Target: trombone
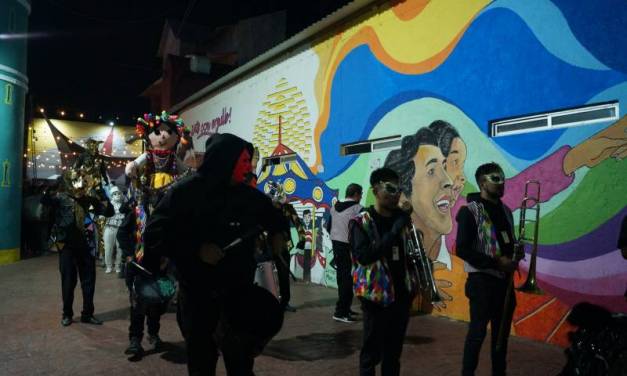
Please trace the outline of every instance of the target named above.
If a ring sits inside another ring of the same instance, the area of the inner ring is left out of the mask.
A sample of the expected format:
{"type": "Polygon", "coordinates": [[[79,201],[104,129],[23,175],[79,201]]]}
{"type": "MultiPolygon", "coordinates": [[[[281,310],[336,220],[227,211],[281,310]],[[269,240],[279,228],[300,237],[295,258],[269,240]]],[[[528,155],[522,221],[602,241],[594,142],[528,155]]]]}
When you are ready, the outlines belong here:
{"type": "MultiPolygon", "coordinates": [[[[527,278],[525,282],[520,286],[515,289],[521,292],[539,295],[543,295],[544,291],[539,288],[536,277],[536,263],[538,247],[538,238],[540,219],[540,199],[541,185],[538,180],[530,180],[526,182],[524,194],[520,209],[518,240],[517,241],[514,248],[513,260],[517,261],[523,259],[525,255],[525,246],[531,245],[532,249],[527,278]],[[533,226],[533,233],[528,236],[527,231],[528,224],[533,226]],[[527,218],[527,211],[532,211],[536,214],[531,218],[527,218]]],[[[503,313],[498,334],[496,348],[501,349],[504,344],[505,334],[513,316],[514,310],[510,309],[511,301],[514,296],[514,287],[513,282],[514,272],[507,274],[507,288],[504,305],[503,313]]]]}
{"type": "Polygon", "coordinates": [[[436,284],[433,275],[431,260],[428,258],[423,245],[422,238],[422,234],[418,231],[413,223],[408,229],[409,234],[407,255],[410,262],[410,266],[413,270],[413,276],[409,277],[416,279],[419,288],[429,293],[430,297],[430,302],[433,306],[443,301],[438,292],[436,284]]]}

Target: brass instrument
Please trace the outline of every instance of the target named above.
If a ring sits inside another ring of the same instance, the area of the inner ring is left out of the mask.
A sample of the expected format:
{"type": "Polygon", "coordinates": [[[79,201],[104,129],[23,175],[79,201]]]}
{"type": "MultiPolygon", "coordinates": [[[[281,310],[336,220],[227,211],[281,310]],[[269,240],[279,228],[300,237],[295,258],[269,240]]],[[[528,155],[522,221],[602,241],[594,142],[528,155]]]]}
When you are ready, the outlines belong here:
{"type": "Polygon", "coordinates": [[[431,261],[427,256],[422,241],[422,235],[413,224],[408,228],[409,236],[407,254],[410,267],[413,268],[414,276],[420,289],[430,294],[430,301],[432,305],[442,302],[442,299],[439,294],[436,286],[432,268],[431,261]]]}
{"type": "Polygon", "coordinates": [[[525,245],[530,244],[532,248],[527,279],[523,284],[516,289],[522,292],[540,295],[545,293],[538,287],[536,277],[536,263],[538,247],[538,238],[540,219],[540,182],[535,180],[529,180],[525,186],[525,195],[523,199],[520,211],[519,232],[518,242],[519,246],[518,249],[520,253],[515,255],[517,261],[524,258],[524,249],[525,245]],[[536,195],[533,197],[529,197],[528,189],[530,185],[537,185],[536,195]],[[532,237],[527,237],[526,228],[528,223],[533,224],[533,233],[532,237]],[[527,219],[526,214],[527,210],[535,211],[535,219],[527,219]],[[528,203],[531,202],[531,207],[528,203]]]}
{"type": "MultiPolygon", "coordinates": [[[[518,238],[514,248],[513,260],[518,261],[524,258],[525,254],[525,246],[531,245],[532,249],[527,279],[525,283],[515,289],[525,293],[540,295],[545,293],[538,287],[536,277],[536,262],[538,247],[538,238],[540,219],[540,197],[541,185],[539,181],[535,180],[530,180],[526,182],[524,196],[520,208],[519,227],[518,238]],[[527,233],[527,224],[533,224],[533,233],[529,236],[527,233]],[[530,210],[535,212],[534,218],[527,218],[527,211],[530,210]],[[532,193],[530,189],[533,186],[536,188],[532,193]]],[[[514,310],[509,308],[514,295],[514,287],[513,282],[514,272],[508,274],[507,279],[507,289],[505,298],[503,314],[498,334],[496,348],[498,349],[502,348],[505,338],[506,326],[511,324],[511,320],[513,316],[514,310]]]]}

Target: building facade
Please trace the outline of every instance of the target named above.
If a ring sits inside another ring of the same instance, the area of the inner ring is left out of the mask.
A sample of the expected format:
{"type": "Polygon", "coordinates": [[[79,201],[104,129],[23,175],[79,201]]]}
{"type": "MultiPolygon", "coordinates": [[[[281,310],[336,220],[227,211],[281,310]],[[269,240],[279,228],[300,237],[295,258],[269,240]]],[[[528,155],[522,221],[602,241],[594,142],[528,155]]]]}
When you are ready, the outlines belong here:
{"type": "MultiPolygon", "coordinates": [[[[256,144],[264,158],[295,154],[292,159],[259,173],[259,189],[266,189],[267,181],[280,181],[303,218],[312,250],[311,257],[303,257],[303,251],[295,251],[291,263],[296,274],[309,267],[312,282],[335,286],[334,270],[330,267],[330,242],[324,226],[328,210],[349,183],[356,182],[367,188],[370,170],[387,165],[401,173],[405,198],[413,202],[415,224],[425,235],[426,248],[435,265],[435,279],[448,307],[438,315],[468,321],[468,301],[464,294],[465,271],[455,251],[456,226],[455,215],[466,202],[467,193],[479,191],[473,175],[479,165],[495,160],[507,174],[505,203],[518,215],[526,181],[541,181],[541,217],[538,242],[537,279],[545,295],[517,294],[518,304],[513,329],[516,334],[551,343],[566,345],[566,316],[575,303],[588,300],[617,312],[626,312],[627,262],[616,247],[621,219],[627,214],[627,120],[624,116],[627,105],[627,36],[622,29],[627,22],[627,2],[602,0],[591,3],[562,0],[526,2],[504,0],[436,1],[409,0],[402,2],[355,2],[301,33],[302,42],[282,45],[174,107],[191,127],[196,148],[201,152],[205,141],[212,133],[234,133],[256,144]],[[429,126],[440,119],[451,126],[429,126]]],[[[530,262],[527,256],[516,284],[524,282],[530,262]]],[[[374,202],[370,192],[365,204],[374,202]]]]}

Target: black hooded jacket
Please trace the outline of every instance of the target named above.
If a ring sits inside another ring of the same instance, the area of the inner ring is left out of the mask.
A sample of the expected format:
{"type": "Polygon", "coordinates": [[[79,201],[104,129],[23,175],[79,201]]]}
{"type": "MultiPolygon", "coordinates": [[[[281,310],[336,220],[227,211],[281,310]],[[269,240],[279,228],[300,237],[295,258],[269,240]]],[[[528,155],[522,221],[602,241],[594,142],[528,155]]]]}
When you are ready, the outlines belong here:
{"type": "Polygon", "coordinates": [[[144,264],[149,270],[158,271],[160,256],[167,256],[175,263],[182,287],[197,293],[224,293],[252,285],[256,265],[254,257],[254,239],[247,239],[238,246],[224,252],[225,256],[215,267],[200,260],[198,252],[202,243],[213,243],[223,248],[244,233],[259,225],[271,235],[288,229],[285,220],[273,206],[270,199],[258,190],[243,184],[231,185],[232,173],[242,151],[247,148],[252,155],[253,145],[232,134],[216,134],[207,141],[203,163],[196,173],[181,180],[171,187],[157,206],[148,220],[144,234],[145,249],[144,264]]]}

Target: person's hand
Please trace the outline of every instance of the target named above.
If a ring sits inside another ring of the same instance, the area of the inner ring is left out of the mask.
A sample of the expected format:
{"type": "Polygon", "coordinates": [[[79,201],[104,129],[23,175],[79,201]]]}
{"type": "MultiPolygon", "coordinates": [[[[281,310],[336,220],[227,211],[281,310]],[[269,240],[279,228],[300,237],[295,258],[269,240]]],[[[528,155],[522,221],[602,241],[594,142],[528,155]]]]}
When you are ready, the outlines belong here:
{"type": "Polygon", "coordinates": [[[518,267],[518,263],[513,261],[508,257],[504,256],[502,256],[497,259],[497,267],[500,271],[508,273],[514,272],[518,267]]]}
{"type": "Polygon", "coordinates": [[[127,256],[126,258],[126,262],[129,263],[132,261],[133,257],[131,256],[127,256]]]}
{"type": "Polygon", "coordinates": [[[627,116],[624,116],[614,124],[596,134],[572,149],[565,155],[563,165],[564,174],[569,175],[582,166],[593,167],[609,158],[614,158],[620,160],[627,157],[627,116]]]}
{"type": "Polygon", "coordinates": [[[413,208],[411,203],[408,200],[404,200],[399,202],[399,208],[403,211],[408,214],[410,214],[413,212],[413,208]]]}
{"type": "Polygon", "coordinates": [[[216,265],[224,256],[224,251],[220,247],[213,243],[205,243],[201,245],[201,246],[198,252],[200,259],[204,262],[211,265],[216,265]]]}
{"type": "Polygon", "coordinates": [[[130,162],[128,162],[125,167],[125,174],[130,177],[132,178],[137,176],[137,168],[136,164],[132,161],[130,162]]]}

